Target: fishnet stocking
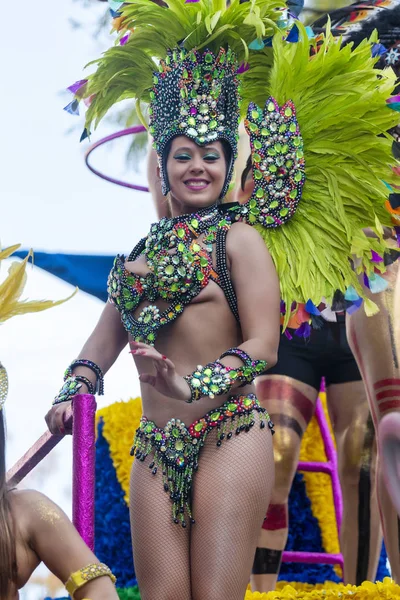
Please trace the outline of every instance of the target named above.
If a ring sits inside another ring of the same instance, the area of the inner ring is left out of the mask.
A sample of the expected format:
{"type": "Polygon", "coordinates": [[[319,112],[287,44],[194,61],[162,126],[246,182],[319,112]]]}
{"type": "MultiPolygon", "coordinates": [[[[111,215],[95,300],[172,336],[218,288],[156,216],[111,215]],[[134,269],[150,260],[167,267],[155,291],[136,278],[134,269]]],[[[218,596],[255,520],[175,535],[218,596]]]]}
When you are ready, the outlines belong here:
{"type": "Polygon", "coordinates": [[[133,552],[135,564],[135,570],[142,600],[191,600],[189,554],[189,528],[184,529],[172,521],[172,507],[168,494],[164,492],[161,473],[154,476],[148,466],[151,461],[150,455],[145,462],[135,461],[132,468],[130,489],[131,525],[133,552]]]}
{"type": "Polygon", "coordinates": [[[274,465],[272,447],[272,437],[267,427],[260,430],[257,416],[256,423],[249,433],[243,432],[229,440],[223,442],[219,448],[216,447],[216,436],[214,432],[210,433],[200,456],[199,469],[194,478],[193,495],[193,513],[196,523],[191,530],[190,560],[191,574],[192,600],[209,600],[225,598],[232,600],[243,600],[250,575],[259,532],[270,501],[271,492],[274,482],[274,465]]]}

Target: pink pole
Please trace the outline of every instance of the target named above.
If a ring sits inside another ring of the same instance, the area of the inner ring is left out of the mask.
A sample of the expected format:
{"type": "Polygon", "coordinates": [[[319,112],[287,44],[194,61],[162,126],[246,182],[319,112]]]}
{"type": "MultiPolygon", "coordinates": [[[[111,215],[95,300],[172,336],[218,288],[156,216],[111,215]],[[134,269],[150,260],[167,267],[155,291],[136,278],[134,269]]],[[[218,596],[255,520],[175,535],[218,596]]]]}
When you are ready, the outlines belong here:
{"type": "Polygon", "coordinates": [[[283,554],[284,562],[302,563],[311,564],[330,564],[334,565],[337,564],[343,567],[343,558],[341,554],[332,554],[316,552],[301,552],[285,551],[283,554]]]}
{"type": "Polygon", "coordinates": [[[94,396],[90,394],[82,394],[75,396],[73,402],[73,504],[72,508],[73,522],[77,530],[90,549],[94,551],[94,522],[95,500],[95,424],[96,402],[94,396]]]}
{"type": "Polygon", "coordinates": [[[320,399],[318,399],[316,406],[315,414],[320,428],[323,441],[328,462],[330,462],[332,467],[331,478],[332,476],[332,489],[338,529],[339,534],[340,533],[343,513],[343,503],[339,478],[338,473],[337,456],[333,441],[331,437],[327,422],[325,417],[320,399]]]}

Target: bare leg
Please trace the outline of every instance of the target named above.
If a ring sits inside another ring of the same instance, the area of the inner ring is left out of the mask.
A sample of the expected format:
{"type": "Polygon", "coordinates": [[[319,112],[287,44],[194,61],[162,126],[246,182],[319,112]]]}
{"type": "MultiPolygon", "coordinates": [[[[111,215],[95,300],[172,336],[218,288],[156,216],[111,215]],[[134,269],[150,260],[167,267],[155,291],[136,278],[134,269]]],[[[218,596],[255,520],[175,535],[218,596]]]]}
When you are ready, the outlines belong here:
{"type": "MultiPolygon", "coordinates": [[[[349,344],[357,361],[366,389],[369,403],[376,431],[383,416],[392,412],[400,412],[400,374],[399,361],[393,340],[393,318],[394,306],[393,297],[394,281],[397,274],[398,266],[398,261],[390,267],[388,278],[390,283],[390,289],[383,293],[371,297],[382,309],[377,315],[367,318],[362,308],[347,319],[347,332],[349,344]]],[[[400,582],[400,552],[398,519],[396,511],[389,497],[387,489],[383,479],[382,471],[378,468],[377,482],[378,498],[381,512],[382,528],[393,577],[395,581],[400,582]]]]}
{"type": "Polygon", "coordinates": [[[343,519],[340,538],[341,549],[344,557],[344,582],[360,586],[366,579],[374,582],[382,543],[382,538],[375,482],[376,464],[376,449],[375,434],[367,400],[363,381],[330,385],[327,389],[328,406],[337,445],[339,472],[343,496],[343,519]]]}
{"type": "Polygon", "coordinates": [[[248,433],[243,432],[224,442],[217,448],[215,432],[210,433],[200,455],[199,469],[194,478],[193,499],[193,509],[196,522],[192,529],[190,550],[193,600],[219,600],[224,597],[233,600],[243,600],[249,580],[258,534],[268,506],[274,481],[274,469],[271,434],[268,428],[260,429],[257,416],[256,423],[248,433]]]}
{"type": "Polygon", "coordinates": [[[272,492],[271,501],[267,516],[259,533],[251,583],[254,591],[267,592],[275,589],[280,567],[280,560],[282,552],[286,544],[288,533],[288,498],[290,490],[297,467],[302,436],[313,414],[318,394],[317,390],[311,386],[286,376],[272,375],[257,379],[257,394],[263,407],[267,409],[275,426],[276,433],[273,439],[275,466],[275,485],[272,492]]]}
{"type": "Polygon", "coordinates": [[[142,600],[191,600],[189,554],[189,541],[190,531],[173,522],[172,513],[172,506],[168,494],[164,492],[161,473],[154,476],[148,466],[152,458],[148,456],[145,462],[140,462],[137,458],[133,463],[131,475],[130,494],[130,506],[132,539],[135,569],[142,600]]]}
{"type": "MultiPolygon", "coordinates": [[[[391,411],[383,416],[379,426],[379,432],[380,450],[382,457],[382,469],[385,482],[398,515],[400,518],[400,413],[397,411],[391,411]]],[[[400,271],[398,271],[393,305],[394,321],[394,341],[398,357],[400,354],[400,271]]]]}

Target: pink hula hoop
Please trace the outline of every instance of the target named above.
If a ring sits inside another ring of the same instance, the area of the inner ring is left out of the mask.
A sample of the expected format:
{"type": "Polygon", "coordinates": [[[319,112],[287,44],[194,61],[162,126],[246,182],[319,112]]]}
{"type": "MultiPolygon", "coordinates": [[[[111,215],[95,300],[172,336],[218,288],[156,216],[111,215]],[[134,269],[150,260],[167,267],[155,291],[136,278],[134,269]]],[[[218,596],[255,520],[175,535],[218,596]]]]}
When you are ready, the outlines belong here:
{"type": "Polygon", "coordinates": [[[95,149],[115,139],[129,135],[135,135],[146,131],[146,128],[142,125],[137,125],[132,127],[116,132],[99,140],[90,146],[85,155],[85,163],[91,172],[103,179],[111,183],[139,191],[145,192],[149,192],[149,188],[147,187],[123,181],[109,176],[103,173],[91,165],[89,161],[89,158],[95,149]]]}

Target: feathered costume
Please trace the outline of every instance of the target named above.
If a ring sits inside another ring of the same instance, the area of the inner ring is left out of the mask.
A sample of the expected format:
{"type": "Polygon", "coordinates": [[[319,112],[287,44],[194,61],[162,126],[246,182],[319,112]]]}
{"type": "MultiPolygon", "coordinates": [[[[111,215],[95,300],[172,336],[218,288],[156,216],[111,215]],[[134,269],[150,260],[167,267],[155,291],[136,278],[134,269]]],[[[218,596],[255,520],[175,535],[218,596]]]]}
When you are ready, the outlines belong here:
{"type": "MultiPolygon", "coordinates": [[[[363,284],[375,291],[379,291],[386,285],[379,274],[385,271],[383,256],[387,247],[382,236],[382,226],[391,224],[385,207],[388,195],[388,185],[396,180],[390,168],[394,161],[391,151],[392,140],[386,132],[397,123],[398,117],[385,106],[395,85],[395,76],[390,68],[381,73],[373,69],[377,59],[372,57],[370,41],[366,40],[355,51],[349,46],[341,47],[341,40],[335,39],[329,31],[323,36],[317,52],[310,56],[310,51],[317,47],[300,24],[296,24],[300,36],[295,44],[275,35],[272,50],[268,48],[252,56],[254,68],[245,73],[242,82],[243,97],[250,105],[246,125],[251,138],[253,167],[262,154],[274,169],[282,163],[288,165],[280,177],[275,177],[274,192],[278,183],[285,190],[273,212],[283,210],[285,225],[271,218],[270,200],[277,202],[270,193],[262,194],[266,179],[271,179],[270,169],[263,172],[259,185],[256,177],[262,175],[256,168],[255,191],[244,209],[246,221],[256,223],[271,253],[279,274],[286,324],[293,313],[293,303],[303,303],[306,307],[295,308],[299,315],[290,323],[295,328],[319,315],[318,306],[322,300],[340,310],[360,305],[364,296],[363,284]],[[279,115],[274,101],[284,109],[279,123],[291,122],[293,133],[288,128],[283,133],[286,143],[272,141],[269,134],[263,138],[262,125],[268,115],[279,115]],[[376,239],[364,235],[363,228],[373,228],[376,239]],[[345,302],[335,306],[338,300],[337,289],[344,293],[345,302]],[[260,208],[259,195],[265,202],[260,208]],[[357,278],[363,274],[363,283],[357,278]],[[353,265],[348,259],[353,256],[353,265]]],[[[365,298],[365,309],[369,315],[375,313],[375,305],[365,298]]]]}
{"type": "MultiPolygon", "coordinates": [[[[318,324],[322,302],[334,310],[356,310],[363,302],[368,315],[377,311],[375,304],[364,296],[365,287],[377,292],[385,288],[385,282],[379,275],[385,271],[384,258],[386,248],[381,228],[391,223],[385,208],[389,186],[397,180],[391,169],[393,160],[388,130],[397,124],[396,114],[385,107],[395,85],[395,76],[390,69],[377,73],[368,40],[355,49],[345,47],[327,31],[318,45],[308,37],[305,29],[298,23],[287,36],[278,31],[280,1],[257,0],[241,3],[234,0],[227,9],[223,0],[191,2],[169,0],[166,7],[161,7],[148,0],[131,0],[119,7],[117,43],[97,61],[95,73],[71,88],[76,94],[76,100],[91,98],[83,138],[87,135],[93,122],[96,126],[112,105],[125,98],[136,98],[138,110],[141,102],[154,104],[160,77],[172,67],[176,70],[194,49],[217,54],[227,43],[238,59],[243,111],[249,107],[245,124],[251,140],[255,190],[247,205],[233,209],[236,217],[255,225],[263,237],[276,265],[281,285],[283,325],[297,328],[300,335],[308,335],[310,323],[318,324]],[[371,228],[375,237],[366,237],[362,228],[371,228]]],[[[185,121],[181,126],[173,114],[167,127],[167,138],[184,133],[201,144],[211,140],[185,121]]],[[[151,133],[158,124],[150,112],[151,133]]],[[[160,134],[158,130],[156,147],[161,158],[160,134]]],[[[218,76],[218,72],[210,72],[210,80],[218,76]]],[[[198,79],[205,82],[203,70],[198,79]]]]}

